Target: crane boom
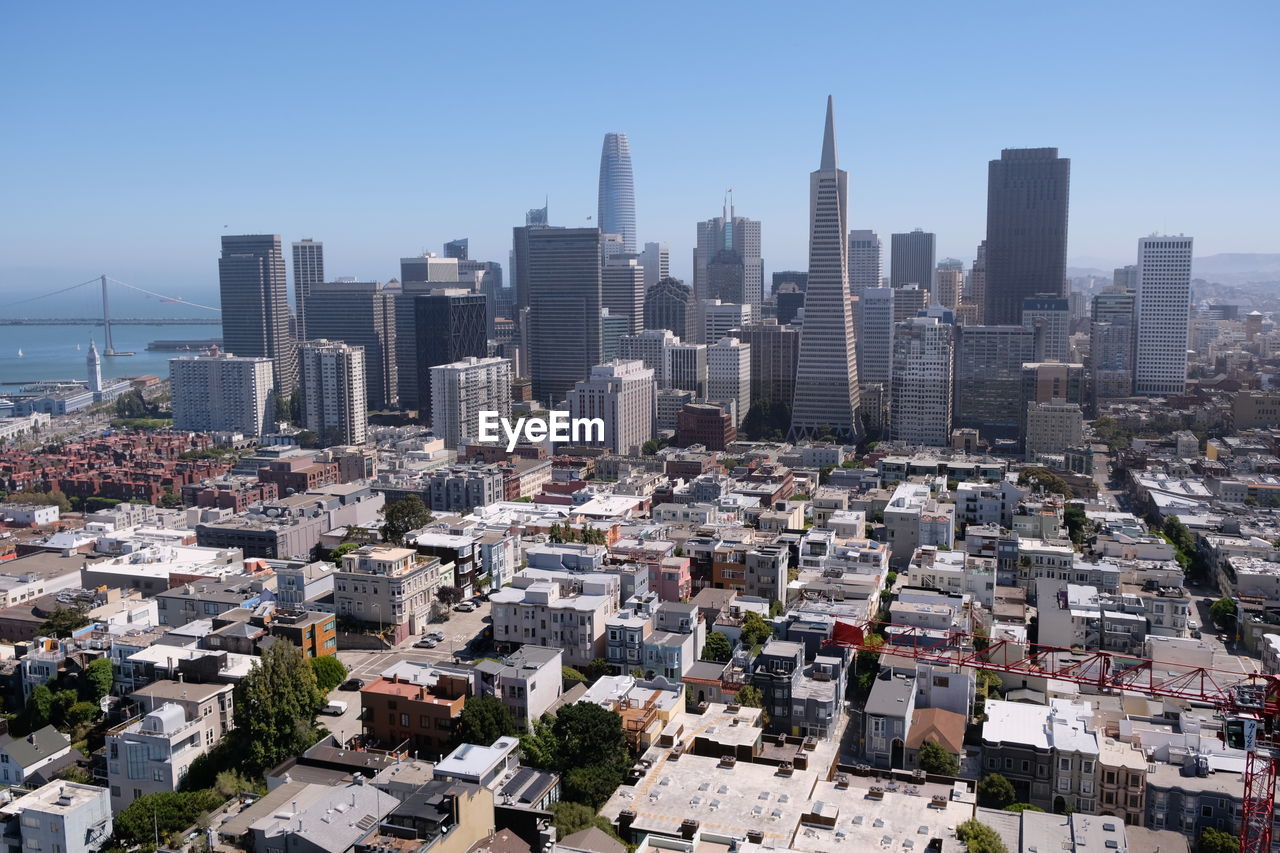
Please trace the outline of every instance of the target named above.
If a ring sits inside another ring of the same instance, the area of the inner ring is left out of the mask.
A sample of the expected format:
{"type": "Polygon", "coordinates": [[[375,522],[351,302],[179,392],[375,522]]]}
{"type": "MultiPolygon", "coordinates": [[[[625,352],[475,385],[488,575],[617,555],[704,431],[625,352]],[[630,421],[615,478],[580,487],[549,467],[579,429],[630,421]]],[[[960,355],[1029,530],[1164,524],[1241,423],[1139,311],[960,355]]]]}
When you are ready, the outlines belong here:
{"type": "Polygon", "coordinates": [[[831,637],[824,644],[860,652],[890,653],[928,663],[1070,682],[1105,692],[1128,692],[1207,703],[1218,709],[1233,725],[1224,725],[1224,735],[1236,724],[1247,755],[1241,826],[1241,853],[1270,853],[1277,768],[1280,758],[1275,721],[1280,720],[1280,675],[1248,674],[1134,657],[1105,651],[1084,651],[1004,639],[991,639],[958,631],[931,629],[874,621],[855,623],[837,620],[831,637]]]}

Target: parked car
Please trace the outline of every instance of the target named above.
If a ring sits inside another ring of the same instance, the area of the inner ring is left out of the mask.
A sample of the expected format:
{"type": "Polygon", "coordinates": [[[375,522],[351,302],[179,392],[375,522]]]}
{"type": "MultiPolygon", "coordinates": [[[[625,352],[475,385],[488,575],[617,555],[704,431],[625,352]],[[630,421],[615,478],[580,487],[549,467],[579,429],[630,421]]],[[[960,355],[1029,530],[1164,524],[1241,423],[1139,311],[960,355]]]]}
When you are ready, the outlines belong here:
{"type": "Polygon", "coordinates": [[[351,678],[341,684],[339,689],[343,691],[357,691],[361,689],[365,686],[365,682],[361,679],[357,678],[351,678]]]}
{"type": "Polygon", "coordinates": [[[424,638],[428,638],[439,642],[445,639],[444,633],[439,631],[432,631],[424,634],[424,638]]]}
{"type": "Polygon", "coordinates": [[[433,649],[438,645],[438,641],[430,637],[424,637],[413,644],[413,648],[428,649],[433,649]]]}
{"type": "Polygon", "coordinates": [[[474,612],[478,607],[471,601],[465,601],[455,605],[454,610],[461,612],[474,612]]]}

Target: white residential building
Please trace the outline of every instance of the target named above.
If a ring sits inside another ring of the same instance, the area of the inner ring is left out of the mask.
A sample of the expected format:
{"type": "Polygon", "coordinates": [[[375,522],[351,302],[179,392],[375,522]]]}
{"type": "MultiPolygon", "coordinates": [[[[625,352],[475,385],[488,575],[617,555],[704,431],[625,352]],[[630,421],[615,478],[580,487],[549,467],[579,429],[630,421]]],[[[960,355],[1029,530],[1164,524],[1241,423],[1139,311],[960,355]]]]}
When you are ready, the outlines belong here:
{"type": "Polygon", "coordinates": [[[951,548],[955,534],[955,505],[936,501],[927,485],[903,482],[897,486],[884,511],[886,532],[891,550],[890,558],[892,566],[903,567],[908,565],[918,547],[928,545],[951,548]]]}
{"type": "Polygon", "coordinates": [[[238,357],[215,349],[208,355],[170,359],[169,363],[172,394],[173,428],[180,430],[241,433],[248,436],[258,436],[272,430],[272,413],[268,407],[273,387],[273,364],[270,358],[238,357]]]}
{"type": "Polygon", "coordinates": [[[707,400],[724,405],[734,420],[735,425],[740,426],[751,404],[751,346],[734,338],[724,337],[707,347],[707,400]]]}
{"type": "Polygon", "coordinates": [[[589,379],[577,382],[567,396],[571,418],[600,418],[605,423],[602,440],[585,441],[581,443],[610,448],[620,454],[639,454],[642,446],[653,436],[655,387],[653,370],[645,367],[641,361],[617,361],[593,367],[589,379]]]}
{"type": "Polygon", "coordinates": [[[108,789],[60,780],[54,780],[27,794],[17,797],[0,808],[0,818],[17,828],[22,850],[32,853],[95,853],[104,847],[112,835],[113,827],[111,804],[108,789]]]}
{"type": "Polygon", "coordinates": [[[180,705],[169,703],[161,706],[139,718],[135,718],[108,732],[106,737],[107,769],[113,811],[119,811],[135,800],[145,795],[176,791],[194,761],[208,750],[211,744],[207,741],[208,719],[201,717],[189,718],[180,705]]]}
{"type": "Polygon", "coordinates": [[[915,317],[898,324],[894,329],[891,401],[891,438],[913,445],[948,446],[950,438],[953,386],[952,325],[938,322],[936,317],[915,317]]]}
{"type": "Polygon", "coordinates": [[[298,347],[299,387],[302,397],[302,426],[318,435],[323,446],[364,444],[367,439],[367,409],[365,351],[363,347],[322,339],[305,342],[298,347]]]}
{"type": "Polygon", "coordinates": [[[1192,247],[1192,237],[1152,236],[1139,240],[1135,313],[1137,321],[1137,337],[1134,366],[1134,392],[1139,395],[1158,396],[1183,393],[1186,384],[1192,247]]]}
{"type": "Polygon", "coordinates": [[[518,574],[511,585],[491,594],[494,641],[502,649],[527,644],[563,649],[564,663],[571,666],[582,666],[604,656],[605,622],[618,608],[618,578],[613,575],[576,574],[527,570],[518,574]]]}
{"type": "Polygon", "coordinates": [[[431,368],[432,408],[432,426],[434,434],[443,439],[447,448],[456,449],[478,436],[479,413],[483,411],[496,412],[499,417],[508,418],[511,413],[511,389],[512,367],[510,360],[502,358],[481,358],[469,357],[460,361],[431,368]]]}

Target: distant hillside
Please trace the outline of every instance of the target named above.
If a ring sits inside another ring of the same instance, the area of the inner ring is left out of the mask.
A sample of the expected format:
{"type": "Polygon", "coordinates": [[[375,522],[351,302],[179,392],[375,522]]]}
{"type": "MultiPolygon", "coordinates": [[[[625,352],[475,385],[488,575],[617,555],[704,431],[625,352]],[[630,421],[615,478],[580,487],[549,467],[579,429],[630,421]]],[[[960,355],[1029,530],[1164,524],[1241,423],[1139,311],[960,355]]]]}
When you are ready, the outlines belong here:
{"type": "Polygon", "coordinates": [[[1193,276],[1202,278],[1240,281],[1261,280],[1274,280],[1280,277],[1280,253],[1224,253],[1193,259],[1193,276]]]}

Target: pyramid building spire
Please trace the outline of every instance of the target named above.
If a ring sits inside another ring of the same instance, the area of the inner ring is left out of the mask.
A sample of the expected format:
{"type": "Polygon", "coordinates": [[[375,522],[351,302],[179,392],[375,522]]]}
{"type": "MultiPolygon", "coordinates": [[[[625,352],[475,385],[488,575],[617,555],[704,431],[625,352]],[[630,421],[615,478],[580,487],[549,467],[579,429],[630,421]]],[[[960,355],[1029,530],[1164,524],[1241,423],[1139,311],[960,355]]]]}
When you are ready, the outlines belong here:
{"type": "Polygon", "coordinates": [[[829,94],[827,104],[826,118],[819,171],[833,171],[838,170],[835,138],[833,97],[829,94]]]}

